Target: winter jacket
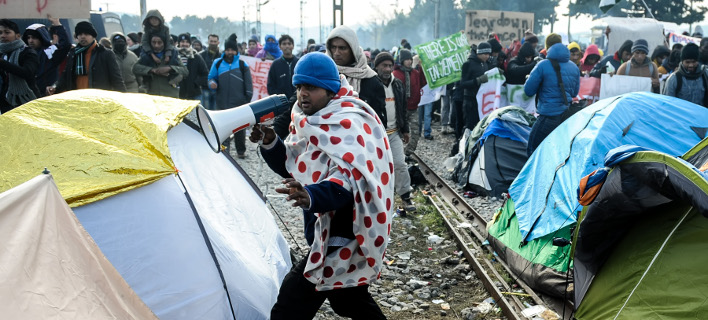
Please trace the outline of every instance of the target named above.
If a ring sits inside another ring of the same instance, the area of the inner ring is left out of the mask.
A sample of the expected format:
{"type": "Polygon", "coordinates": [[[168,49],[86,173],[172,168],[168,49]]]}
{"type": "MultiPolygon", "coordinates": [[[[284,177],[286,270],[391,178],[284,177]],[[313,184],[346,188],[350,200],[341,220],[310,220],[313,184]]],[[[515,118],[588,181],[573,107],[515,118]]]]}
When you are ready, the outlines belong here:
{"type": "Polygon", "coordinates": [[[588,61],[588,57],[592,55],[598,56],[598,60],[601,56],[600,55],[599,48],[595,45],[593,44],[588,46],[581,61],[580,67],[579,67],[581,72],[588,73],[592,71],[597,63],[595,64],[587,64],[586,61],[588,61]]]}
{"type": "Polygon", "coordinates": [[[194,99],[202,94],[201,88],[207,85],[207,79],[209,71],[201,56],[191,47],[186,49],[180,48],[180,54],[185,53],[188,59],[187,64],[188,75],[180,82],[179,95],[180,99],[194,99]]]}
{"type": "Polygon", "coordinates": [[[623,62],[621,59],[622,52],[627,51],[631,52],[631,48],[634,43],[630,40],[626,40],[623,44],[619,49],[614,55],[609,55],[602,59],[595,66],[592,70],[589,75],[593,77],[600,78],[602,73],[607,73],[606,67],[609,62],[616,72],[623,62]]]}
{"type": "Polygon", "coordinates": [[[385,123],[386,122],[385,109],[385,90],[380,80],[376,77],[361,79],[360,86],[359,98],[368,104],[377,114],[382,122],[385,123]]]}
{"type": "Polygon", "coordinates": [[[133,67],[133,71],[136,76],[142,76],[144,86],[148,94],[177,98],[179,98],[179,90],[177,86],[182,79],[188,76],[188,69],[181,62],[178,55],[177,50],[173,49],[170,51],[165,51],[160,63],[158,64],[154,61],[151,55],[143,55],[133,67]],[[168,65],[171,69],[168,77],[150,73],[150,69],[163,67],[168,65]]]}
{"type": "Polygon", "coordinates": [[[224,55],[222,53],[222,57],[215,60],[209,72],[208,79],[209,83],[214,82],[218,85],[216,92],[215,105],[215,110],[223,110],[228,109],[242,105],[251,101],[253,94],[252,78],[249,66],[244,62],[239,62],[240,54],[233,55],[233,61],[229,63],[223,60],[224,55]],[[240,63],[243,63],[244,74],[240,69],[240,63]]]}
{"type": "Polygon", "coordinates": [[[651,61],[653,61],[657,66],[661,66],[663,63],[665,59],[660,59],[661,56],[666,56],[667,59],[671,52],[669,48],[664,45],[658,45],[654,50],[652,53],[651,57],[651,61]]]}
{"type": "MultiPolygon", "coordinates": [[[[122,76],[122,72],[118,64],[113,51],[107,49],[98,43],[93,50],[89,64],[88,80],[89,84],[89,88],[126,92],[126,88],[122,76]]],[[[75,74],[75,55],[76,47],[68,53],[66,60],[66,67],[64,71],[60,76],[56,86],[56,93],[59,93],[76,89],[75,74]]]]}
{"type": "MultiPolygon", "coordinates": [[[[410,96],[407,100],[407,110],[417,110],[420,101],[421,95],[421,90],[427,83],[425,78],[420,68],[416,68],[411,70],[410,75],[410,96]]],[[[394,65],[393,76],[400,80],[403,85],[404,95],[406,90],[405,77],[405,72],[402,70],[400,65],[394,65]]],[[[385,106],[385,100],[384,103],[385,106]]]]}
{"type": "Polygon", "coordinates": [[[278,94],[285,94],[288,99],[295,95],[295,88],[292,83],[292,79],[294,72],[295,65],[297,64],[298,58],[293,56],[292,60],[289,63],[284,57],[274,60],[268,73],[267,88],[269,95],[278,94]]]}
{"type": "MultiPolygon", "coordinates": [[[[403,88],[403,84],[400,80],[395,77],[391,77],[391,85],[393,90],[395,102],[396,118],[396,127],[401,134],[409,133],[409,127],[408,122],[406,117],[407,113],[407,102],[405,96],[405,92],[403,88]]],[[[387,126],[387,121],[382,123],[388,130],[387,126]]],[[[385,114],[385,117],[387,118],[391,115],[385,114]]],[[[385,106],[383,111],[386,112],[385,106]]]]}
{"type": "Polygon", "coordinates": [[[667,81],[662,94],[675,97],[704,106],[708,106],[706,87],[708,84],[708,68],[704,65],[699,63],[695,72],[688,74],[681,64],[679,70],[670,75],[667,81]],[[678,87],[679,78],[681,78],[681,88],[677,91],[678,87]]]}
{"type": "Polygon", "coordinates": [[[478,83],[477,78],[483,75],[487,71],[493,67],[487,62],[483,62],[477,57],[476,53],[472,52],[467,61],[463,64],[462,69],[461,86],[464,90],[464,96],[466,100],[470,99],[474,101],[474,105],[476,106],[476,95],[482,83],[478,83]]]}
{"type": "Polygon", "coordinates": [[[537,112],[541,115],[548,116],[556,116],[562,114],[568,107],[564,102],[556,73],[553,67],[551,60],[555,60],[559,62],[561,76],[565,90],[566,100],[569,103],[578,95],[580,82],[580,72],[577,66],[570,60],[570,51],[561,42],[552,46],[548,52],[548,59],[538,63],[531,73],[524,87],[525,94],[530,97],[534,95],[538,94],[537,112]]]}
{"type": "Polygon", "coordinates": [[[510,84],[519,85],[523,85],[526,81],[526,76],[529,75],[537,63],[537,61],[533,60],[528,64],[524,61],[527,56],[523,51],[519,51],[517,56],[509,61],[505,73],[506,79],[506,83],[510,84]]]}
{"type": "Polygon", "coordinates": [[[152,49],[151,42],[153,36],[158,36],[165,40],[164,47],[167,52],[174,49],[171,36],[168,28],[165,24],[164,18],[158,10],[154,9],[153,10],[149,10],[143,22],[143,34],[141,42],[142,53],[152,53],[152,49]],[[160,25],[155,28],[150,25],[148,21],[152,17],[157,17],[160,21],[160,25]]]}
{"type": "MultiPolygon", "coordinates": [[[[66,31],[63,26],[51,26],[48,31],[45,26],[38,24],[34,24],[27,28],[38,32],[41,36],[42,46],[43,50],[37,52],[39,59],[39,65],[36,74],[36,84],[40,94],[38,98],[46,95],[46,88],[56,83],[59,75],[59,67],[64,61],[72,47],[66,31]],[[54,34],[58,35],[58,42],[55,46],[51,42],[54,34]]],[[[22,38],[25,43],[28,43],[28,35],[26,32],[22,38]]]]}
{"type": "Polygon", "coordinates": [[[633,58],[626,62],[621,65],[617,70],[616,75],[624,75],[640,77],[648,77],[658,79],[658,68],[647,56],[642,64],[638,64],[633,58]],[[628,71],[628,67],[631,62],[631,65],[628,71]]]}
{"type": "Polygon", "coordinates": [[[139,84],[137,78],[133,72],[133,67],[138,61],[137,57],[131,50],[127,50],[123,53],[113,51],[114,52],[117,62],[122,72],[122,76],[124,83],[126,87],[126,92],[136,93],[139,92],[139,84]]]}
{"type": "Polygon", "coordinates": [[[12,64],[0,56],[0,77],[1,81],[0,96],[0,113],[5,113],[17,106],[12,104],[6,99],[9,83],[9,73],[20,77],[24,79],[29,87],[34,93],[36,97],[39,97],[39,93],[36,84],[35,77],[39,63],[39,59],[36,52],[32,49],[28,47],[25,47],[20,53],[18,59],[19,65],[12,64]]]}
{"type": "MultiPolygon", "coordinates": [[[[217,50],[216,54],[211,54],[208,48],[205,49],[205,50],[199,53],[199,54],[203,59],[207,68],[207,70],[211,70],[212,65],[214,61],[222,56],[222,53],[217,50]]],[[[208,89],[208,85],[207,84],[204,88],[204,89],[208,89]]]]}

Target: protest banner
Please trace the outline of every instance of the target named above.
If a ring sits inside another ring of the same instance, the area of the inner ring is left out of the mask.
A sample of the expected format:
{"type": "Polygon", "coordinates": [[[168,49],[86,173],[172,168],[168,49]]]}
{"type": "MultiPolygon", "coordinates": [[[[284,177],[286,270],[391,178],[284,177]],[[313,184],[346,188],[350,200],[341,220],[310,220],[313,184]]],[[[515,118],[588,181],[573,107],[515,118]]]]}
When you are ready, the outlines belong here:
{"type": "Polygon", "coordinates": [[[534,13],[507,11],[479,10],[467,10],[466,17],[465,32],[470,43],[475,44],[488,39],[489,34],[493,32],[497,34],[503,46],[508,46],[513,40],[522,39],[526,30],[533,30],[534,22],[534,13]]]}
{"type": "Polygon", "coordinates": [[[59,18],[90,18],[91,0],[0,0],[0,18],[15,19],[46,19],[48,15],[59,18]]]}
{"type": "Polygon", "coordinates": [[[466,61],[470,52],[470,47],[464,35],[460,33],[455,34],[416,46],[414,50],[418,53],[428,85],[433,89],[455,82],[461,79],[461,71],[463,63],[466,61]]]}
{"type": "Polygon", "coordinates": [[[669,36],[669,48],[673,47],[674,44],[679,43],[684,45],[689,43],[693,43],[700,46],[700,44],[701,38],[690,37],[675,33],[670,33],[669,36]]]}
{"type": "Polygon", "coordinates": [[[587,106],[599,100],[600,99],[601,81],[599,78],[591,77],[580,77],[580,84],[579,93],[577,97],[573,99],[574,101],[583,100],[583,99],[587,100],[587,106]]]}
{"type": "Polygon", "coordinates": [[[503,74],[499,73],[499,68],[494,68],[484,73],[488,76],[488,82],[481,85],[476,97],[479,115],[479,119],[483,119],[486,115],[499,108],[504,107],[502,99],[502,85],[506,80],[503,74]]]}
{"type": "Polygon", "coordinates": [[[506,92],[507,102],[509,102],[502,106],[509,105],[517,106],[523,109],[530,114],[534,114],[536,110],[535,95],[530,97],[526,95],[523,89],[525,85],[519,85],[507,84],[506,92]]]}
{"type": "Polygon", "coordinates": [[[421,106],[432,103],[439,100],[445,93],[445,88],[444,86],[432,89],[426,84],[421,90],[421,98],[418,106],[421,106]]]}
{"type": "Polygon", "coordinates": [[[600,99],[603,99],[616,96],[627,93],[644,91],[645,92],[650,92],[652,88],[651,78],[647,77],[641,77],[618,75],[611,76],[608,74],[602,74],[600,92],[600,99]]]}
{"type": "Polygon", "coordinates": [[[240,60],[244,61],[249,67],[251,72],[253,87],[253,96],[251,101],[253,101],[269,96],[267,89],[268,73],[270,68],[272,64],[272,61],[268,60],[263,61],[259,58],[244,56],[240,56],[240,60]]]}

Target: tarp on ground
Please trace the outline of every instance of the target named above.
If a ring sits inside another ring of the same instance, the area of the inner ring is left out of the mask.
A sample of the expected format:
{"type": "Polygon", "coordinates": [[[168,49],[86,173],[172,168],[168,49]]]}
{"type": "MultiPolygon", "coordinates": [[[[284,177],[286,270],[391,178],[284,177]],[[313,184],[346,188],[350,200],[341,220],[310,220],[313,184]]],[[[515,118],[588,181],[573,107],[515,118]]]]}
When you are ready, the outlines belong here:
{"type": "Polygon", "coordinates": [[[0,283],[1,315],[7,319],[158,319],[143,302],[103,254],[91,237],[81,225],[57,189],[50,174],[38,176],[0,194],[0,269],[3,273],[0,283]]]}
{"type": "Polygon", "coordinates": [[[586,209],[578,224],[574,250],[576,319],[699,319],[708,312],[708,287],[700,284],[708,282],[708,277],[703,271],[708,263],[708,256],[702,253],[708,240],[708,184],[705,174],[688,162],[660,152],[646,151],[638,152],[612,169],[594,201],[586,209]]]}
{"type": "Polygon", "coordinates": [[[600,101],[587,107],[564,122],[541,143],[510,187],[510,195],[514,201],[522,241],[529,241],[550,234],[575,223],[580,206],[577,199],[577,190],[580,179],[604,164],[604,156],[610,149],[627,144],[645,147],[674,156],[682,155],[705,137],[708,126],[708,109],[680,99],[651,93],[633,93],[600,101]]]}

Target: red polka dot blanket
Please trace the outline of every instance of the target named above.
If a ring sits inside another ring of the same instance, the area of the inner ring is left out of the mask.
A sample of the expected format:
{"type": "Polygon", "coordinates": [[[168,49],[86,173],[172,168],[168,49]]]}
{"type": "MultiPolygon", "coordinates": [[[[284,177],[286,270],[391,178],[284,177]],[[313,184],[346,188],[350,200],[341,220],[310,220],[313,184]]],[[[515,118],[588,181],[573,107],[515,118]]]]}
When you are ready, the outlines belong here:
{"type": "Polygon", "coordinates": [[[328,247],[330,224],[335,211],[316,213],[315,236],[304,274],[320,291],[359,286],[371,283],[379,277],[385,252],[389,239],[393,201],[393,166],[392,157],[385,129],[373,109],[357,97],[343,76],[341,89],[328,105],[314,114],[306,116],[297,104],[293,107],[291,133],[285,142],[287,153],[286,168],[295,179],[305,185],[328,181],[334,182],[351,191],[355,198],[353,221],[353,232],[356,238],[329,255],[325,257],[328,247]]]}

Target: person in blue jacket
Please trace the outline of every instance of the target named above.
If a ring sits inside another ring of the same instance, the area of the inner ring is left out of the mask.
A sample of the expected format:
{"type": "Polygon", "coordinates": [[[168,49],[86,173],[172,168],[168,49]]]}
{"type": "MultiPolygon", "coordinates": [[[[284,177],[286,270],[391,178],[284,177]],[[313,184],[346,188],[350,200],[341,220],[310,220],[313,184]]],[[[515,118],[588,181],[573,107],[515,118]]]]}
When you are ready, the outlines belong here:
{"type": "Polygon", "coordinates": [[[562,114],[567,110],[572,99],[578,95],[580,82],[580,72],[578,68],[570,59],[570,52],[566,46],[561,43],[556,43],[548,51],[547,59],[538,63],[531,73],[524,86],[524,91],[527,96],[538,95],[537,111],[539,115],[530,133],[527,150],[529,157],[536,148],[562,121],[562,114]],[[564,92],[562,92],[558,77],[553,65],[554,61],[558,63],[563,84],[564,92]],[[565,100],[562,95],[566,96],[565,100]]]}

